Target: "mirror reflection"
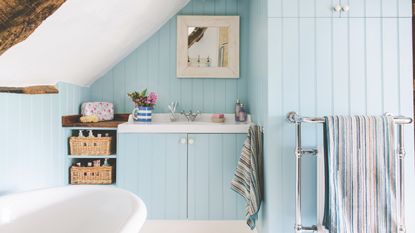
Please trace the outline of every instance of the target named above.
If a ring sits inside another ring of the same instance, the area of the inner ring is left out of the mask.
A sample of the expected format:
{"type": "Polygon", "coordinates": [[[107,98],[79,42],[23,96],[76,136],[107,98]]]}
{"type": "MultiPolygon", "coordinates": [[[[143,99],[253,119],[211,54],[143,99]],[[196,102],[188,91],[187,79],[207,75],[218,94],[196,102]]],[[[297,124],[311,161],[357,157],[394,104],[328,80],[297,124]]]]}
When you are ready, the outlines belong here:
{"type": "Polygon", "coordinates": [[[229,31],[229,27],[188,27],[188,67],[228,67],[228,55],[229,31]]]}

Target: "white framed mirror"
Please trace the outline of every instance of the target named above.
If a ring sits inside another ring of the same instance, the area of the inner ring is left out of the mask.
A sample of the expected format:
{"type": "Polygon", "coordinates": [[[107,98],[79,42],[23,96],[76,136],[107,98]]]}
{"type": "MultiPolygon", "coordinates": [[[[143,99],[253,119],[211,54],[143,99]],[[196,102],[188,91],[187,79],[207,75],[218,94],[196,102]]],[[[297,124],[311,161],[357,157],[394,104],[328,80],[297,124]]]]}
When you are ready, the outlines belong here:
{"type": "Polygon", "coordinates": [[[239,78],[239,42],[240,38],[239,29],[239,16],[177,16],[177,78],[239,78]]]}

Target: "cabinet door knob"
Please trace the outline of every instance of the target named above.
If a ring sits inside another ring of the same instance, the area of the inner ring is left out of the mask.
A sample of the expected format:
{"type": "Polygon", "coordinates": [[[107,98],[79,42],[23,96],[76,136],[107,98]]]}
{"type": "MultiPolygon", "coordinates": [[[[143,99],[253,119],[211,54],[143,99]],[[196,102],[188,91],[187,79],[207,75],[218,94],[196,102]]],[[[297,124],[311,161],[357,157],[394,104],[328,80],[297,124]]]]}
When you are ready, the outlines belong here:
{"type": "Polygon", "coordinates": [[[193,145],[195,141],[194,140],[194,139],[190,138],[188,141],[188,144],[192,145],[192,143],[193,145]]]}
{"type": "Polygon", "coordinates": [[[348,12],[350,9],[351,8],[347,5],[345,5],[341,7],[341,10],[344,12],[348,12]]]}
{"type": "Polygon", "coordinates": [[[186,138],[181,138],[180,141],[181,144],[186,144],[187,142],[186,138]]]}
{"type": "Polygon", "coordinates": [[[336,12],[340,12],[342,10],[342,6],[339,4],[337,4],[337,5],[333,7],[333,10],[336,12]]]}

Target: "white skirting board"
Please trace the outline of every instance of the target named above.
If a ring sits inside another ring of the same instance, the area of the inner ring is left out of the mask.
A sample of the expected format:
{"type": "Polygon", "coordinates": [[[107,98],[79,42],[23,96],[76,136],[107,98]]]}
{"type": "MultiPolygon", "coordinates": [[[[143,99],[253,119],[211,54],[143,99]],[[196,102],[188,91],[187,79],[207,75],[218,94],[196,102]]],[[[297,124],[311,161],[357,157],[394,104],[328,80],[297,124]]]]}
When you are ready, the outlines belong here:
{"type": "Polygon", "coordinates": [[[183,220],[147,220],[144,224],[143,228],[140,231],[140,233],[256,233],[256,230],[253,231],[247,226],[246,221],[241,221],[237,220],[233,221],[205,221],[183,220]]]}

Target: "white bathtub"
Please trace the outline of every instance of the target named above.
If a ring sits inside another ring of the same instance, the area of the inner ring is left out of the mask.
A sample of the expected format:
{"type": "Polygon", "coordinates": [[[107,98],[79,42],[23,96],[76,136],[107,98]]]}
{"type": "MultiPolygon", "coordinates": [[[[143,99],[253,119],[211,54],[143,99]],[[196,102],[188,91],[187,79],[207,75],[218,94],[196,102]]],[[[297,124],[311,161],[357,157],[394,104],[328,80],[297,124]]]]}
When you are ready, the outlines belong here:
{"type": "Polygon", "coordinates": [[[21,193],[0,197],[0,232],[3,233],[106,233],[135,233],[139,232],[146,218],[146,207],[142,200],[130,192],[110,186],[69,186],[21,193]]]}

